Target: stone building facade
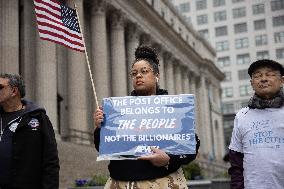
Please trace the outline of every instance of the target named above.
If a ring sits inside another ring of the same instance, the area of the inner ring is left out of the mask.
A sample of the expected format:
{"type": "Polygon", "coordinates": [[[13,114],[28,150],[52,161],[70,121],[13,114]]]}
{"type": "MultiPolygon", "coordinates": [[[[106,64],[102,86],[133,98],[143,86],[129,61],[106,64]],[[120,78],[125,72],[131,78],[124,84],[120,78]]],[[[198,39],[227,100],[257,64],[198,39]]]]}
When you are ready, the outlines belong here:
{"type": "MultiPolygon", "coordinates": [[[[220,107],[220,81],[225,77],[222,73],[213,63],[216,55],[214,49],[190,26],[178,14],[170,3],[166,0],[157,1],[153,0],[75,0],[77,5],[83,30],[99,103],[104,97],[128,95],[132,88],[128,74],[133,61],[135,48],[141,44],[151,45],[158,51],[160,58],[160,87],[168,89],[170,94],[195,93],[196,103],[196,128],[201,141],[200,158],[213,158],[220,161],[224,154],[223,122],[220,107]]],[[[35,17],[33,0],[0,0],[0,72],[18,73],[22,75],[26,82],[27,98],[32,100],[45,107],[52,122],[57,135],[61,164],[61,187],[69,185],[72,179],[98,173],[106,173],[105,167],[95,161],[97,155],[92,145],[92,134],[94,127],[92,116],[96,106],[87,69],[85,55],[81,53],[50,42],[39,39],[35,17]],[[86,161],[87,156],[92,163],[84,166],[82,162],[86,161]],[[80,156],[79,151],[85,155],[80,156]]],[[[67,0],[66,3],[72,8],[73,0],[67,0]]]]}

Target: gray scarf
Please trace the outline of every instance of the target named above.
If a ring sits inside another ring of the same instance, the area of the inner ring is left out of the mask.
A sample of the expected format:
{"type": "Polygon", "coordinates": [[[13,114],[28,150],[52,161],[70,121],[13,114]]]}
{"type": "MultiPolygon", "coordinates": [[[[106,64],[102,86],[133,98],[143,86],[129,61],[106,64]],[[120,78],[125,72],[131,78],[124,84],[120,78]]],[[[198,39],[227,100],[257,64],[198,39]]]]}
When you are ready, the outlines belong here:
{"type": "Polygon", "coordinates": [[[256,95],[256,94],[249,100],[248,105],[249,108],[256,109],[274,108],[279,108],[283,106],[284,104],[284,94],[282,88],[281,89],[277,94],[276,94],[274,98],[270,99],[263,99],[256,95]]]}

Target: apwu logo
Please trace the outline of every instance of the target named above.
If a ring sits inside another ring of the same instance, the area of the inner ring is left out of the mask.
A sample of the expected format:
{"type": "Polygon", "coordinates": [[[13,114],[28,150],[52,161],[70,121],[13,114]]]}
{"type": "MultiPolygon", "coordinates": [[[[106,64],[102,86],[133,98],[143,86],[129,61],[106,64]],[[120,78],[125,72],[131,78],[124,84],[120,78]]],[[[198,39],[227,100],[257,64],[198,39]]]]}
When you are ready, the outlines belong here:
{"type": "Polygon", "coordinates": [[[15,132],[19,123],[17,122],[12,123],[9,127],[9,129],[13,132],[15,132]]]}
{"type": "Polygon", "coordinates": [[[32,118],[30,122],[28,124],[32,129],[33,130],[37,130],[39,126],[39,122],[38,119],[34,118],[32,118]]]}
{"type": "Polygon", "coordinates": [[[151,153],[152,152],[151,147],[156,148],[160,149],[159,148],[159,146],[137,146],[136,151],[135,149],[135,153],[151,153]]]}

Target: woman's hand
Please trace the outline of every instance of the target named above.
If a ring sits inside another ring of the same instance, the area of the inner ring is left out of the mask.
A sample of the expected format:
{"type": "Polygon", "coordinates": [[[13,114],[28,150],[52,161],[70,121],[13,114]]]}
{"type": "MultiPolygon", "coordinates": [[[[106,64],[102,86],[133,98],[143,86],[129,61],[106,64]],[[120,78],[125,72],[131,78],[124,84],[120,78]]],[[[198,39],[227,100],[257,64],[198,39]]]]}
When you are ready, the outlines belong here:
{"type": "Polygon", "coordinates": [[[102,123],[104,119],[104,115],[103,108],[100,106],[99,106],[93,115],[93,116],[95,122],[95,126],[96,128],[100,128],[101,124],[102,123]]]}
{"type": "Polygon", "coordinates": [[[153,154],[145,156],[139,157],[138,160],[146,160],[150,161],[153,165],[158,167],[167,166],[169,162],[170,158],[164,151],[156,148],[151,148],[151,149],[153,152],[153,154]]]}

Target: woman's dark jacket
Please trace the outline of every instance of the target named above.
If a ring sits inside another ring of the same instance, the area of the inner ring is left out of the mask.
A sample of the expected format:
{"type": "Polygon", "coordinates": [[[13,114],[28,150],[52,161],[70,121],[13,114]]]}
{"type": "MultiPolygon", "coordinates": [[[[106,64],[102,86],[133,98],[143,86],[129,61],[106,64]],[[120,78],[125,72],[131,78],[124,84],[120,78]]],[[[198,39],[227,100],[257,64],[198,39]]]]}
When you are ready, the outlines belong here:
{"type": "MultiPolygon", "coordinates": [[[[12,137],[12,156],[11,167],[12,181],[11,179],[12,188],[23,189],[58,189],[59,185],[59,161],[56,141],[54,131],[51,123],[44,109],[38,107],[31,102],[23,101],[23,102],[26,107],[24,112],[14,121],[19,123],[12,137]]],[[[2,114],[0,108],[0,117],[2,114]]]]}
{"type": "MultiPolygon", "coordinates": [[[[111,160],[109,166],[110,177],[116,180],[126,181],[143,180],[147,180],[159,178],[166,176],[178,170],[183,164],[187,164],[195,159],[198,152],[199,147],[200,143],[198,138],[196,134],[196,142],[197,140],[196,149],[196,154],[178,155],[174,155],[168,154],[170,158],[168,167],[157,167],[153,165],[150,161],[140,160],[111,160]]],[[[100,128],[96,128],[94,134],[94,142],[97,150],[99,151],[100,135],[100,128]]],[[[166,95],[169,93],[165,90],[159,89],[156,94],[159,95],[166,95]]],[[[136,96],[135,91],[131,93],[132,96],[136,96]]]]}

